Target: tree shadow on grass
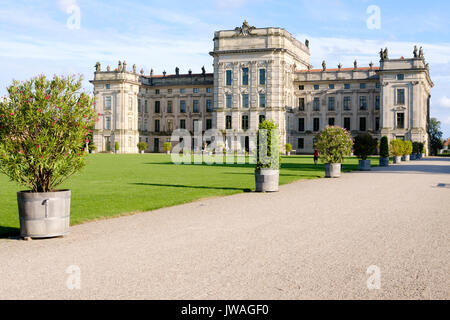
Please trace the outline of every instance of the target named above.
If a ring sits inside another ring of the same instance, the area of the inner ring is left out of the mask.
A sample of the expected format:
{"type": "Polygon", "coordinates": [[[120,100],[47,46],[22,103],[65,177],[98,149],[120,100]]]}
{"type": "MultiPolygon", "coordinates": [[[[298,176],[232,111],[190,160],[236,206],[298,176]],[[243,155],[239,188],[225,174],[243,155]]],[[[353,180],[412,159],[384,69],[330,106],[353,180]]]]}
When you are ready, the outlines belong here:
{"type": "Polygon", "coordinates": [[[3,239],[11,237],[18,237],[20,234],[20,229],[18,228],[12,227],[8,227],[0,226],[0,239],[3,239]]]}
{"type": "Polygon", "coordinates": [[[198,189],[203,189],[224,190],[232,190],[246,192],[251,192],[251,189],[247,188],[224,187],[208,186],[195,186],[183,185],[169,184],[149,183],[132,183],[133,185],[146,186],[167,187],[179,188],[198,189]]]}

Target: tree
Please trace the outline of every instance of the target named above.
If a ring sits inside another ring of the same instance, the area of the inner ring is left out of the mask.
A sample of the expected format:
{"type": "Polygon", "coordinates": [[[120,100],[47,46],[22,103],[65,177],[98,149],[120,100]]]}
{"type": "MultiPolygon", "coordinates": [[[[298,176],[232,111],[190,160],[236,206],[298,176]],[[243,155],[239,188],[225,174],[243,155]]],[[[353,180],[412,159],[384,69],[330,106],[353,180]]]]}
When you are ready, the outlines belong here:
{"type": "Polygon", "coordinates": [[[389,149],[388,138],[385,136],[384,135],[381,139],[380,144],[380,157],[383,158],[388,158],[389,156],[389,149]]]}
{"type": "Polygon", "coordinates": [[[345,156],[349,156],[353,145],[353,141],[349,132],[343,128],[337,127],[326,127],[323,131],[316,136],[316,146],[319,152],[319,156],[322,162],[327,163],[342,163],[345,156]]]}
{"type": "Polygon", "coordinates": [[[354,142],[354,153],[355,155],[363,160],[366,160],[368,156],[372,155],[376,153],[377,144],[377,140],[373,138],[370,134],[366,133],[365,134],[361,134],[355,137],[354,142]]]}
{"type": "Polygon", "coordinates": [[[440,130],[441,122],[439,121],[435,118],[431,118],[429,123],[428,132],[430,139],[430,146],[431,150],[430,150],[433,155],[437,155],[439,150],[443,148],[443,139],[442,141],[443,132],[440,130]]]}

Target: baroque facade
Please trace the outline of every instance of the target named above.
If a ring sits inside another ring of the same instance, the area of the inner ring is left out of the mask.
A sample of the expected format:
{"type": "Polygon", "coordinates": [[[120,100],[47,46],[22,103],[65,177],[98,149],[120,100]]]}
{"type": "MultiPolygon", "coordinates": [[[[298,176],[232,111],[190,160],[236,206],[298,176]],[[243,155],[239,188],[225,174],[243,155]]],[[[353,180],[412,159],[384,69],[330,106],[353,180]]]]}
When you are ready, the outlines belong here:
{"type": "Polygon", "coordinates": [[[380,65],[376,68],[372,63],[367,67],[358,67],[356,60],[352,68],[344,68],[340,65],[330,70],[323,61],[321,69],[313,69],[310,63],[309,40],[302,44],[283,28],[255,28],[244,22],[242,26],[234,29],[214,32],[214,49],[210,54],[213,58],[214,73],[206,73],[204,67],[201,73],[180,74],[178,67],[173,74],[145,75],[143,69],[137,74],[135,64],[131,70],[127,70],[126,62],[120,63],[116,69],[103,71],[97,62],[93,83],[97,110],[101,115],[94,131],[94,142],[99,152],[113,150],[117,141],[120,153],[136,153],[138,141],[148,142],[148,152],[159,152],[163,150],[163,143],[170,141],[172,130],[183,129],[193,132],[196,124],[201,125],[201,130],[218,129],[227,137],[226,148],[240,151],[251,149],[259,122],[269,118],[279,125],[282,143],[290,143],[298,154],[313,152],[314,136],[327,125],[334,125],[346,128],[354,135],[367,131],[377,138],[384,136],[428,143],[427,131],[430,112],[430,91],[433,86],[422,50],[415,47],[412,58],[389,59],[388,49],[380,51],[380,65]]]}

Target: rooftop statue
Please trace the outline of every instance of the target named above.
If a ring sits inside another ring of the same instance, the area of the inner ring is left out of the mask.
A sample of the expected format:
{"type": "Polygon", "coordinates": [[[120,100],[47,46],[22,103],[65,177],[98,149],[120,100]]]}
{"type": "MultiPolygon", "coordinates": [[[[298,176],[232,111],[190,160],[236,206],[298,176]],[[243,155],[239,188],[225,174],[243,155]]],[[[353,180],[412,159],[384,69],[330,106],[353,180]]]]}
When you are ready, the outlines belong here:
{"type": "Polygon", "coordinates": [[[101,66],[100,62],[97,62],[95,66],[96,70],[96,72],[100,72],[101,70],[101,66]]]}
{"type": "Polygon", "coordinates": [[[326,64],[325,59],[322,63],[322,67],[323,71],[326,71],[326,64]]]}
{"type": "Polygon", "coordinates": [[[241,27],[236,27],[235,29],[235,33],[236,31],[237,35],[247,36],[250,35],[253,30],[256,29],[254,26],[250,26],[246,20],[245,19],[241,27]]]}
{"type": "Polygon", "coordinates": [[[416,44],[414,47],[413,53],[414,57],[414,58],[418,58],[418,49],[416,44]]]}

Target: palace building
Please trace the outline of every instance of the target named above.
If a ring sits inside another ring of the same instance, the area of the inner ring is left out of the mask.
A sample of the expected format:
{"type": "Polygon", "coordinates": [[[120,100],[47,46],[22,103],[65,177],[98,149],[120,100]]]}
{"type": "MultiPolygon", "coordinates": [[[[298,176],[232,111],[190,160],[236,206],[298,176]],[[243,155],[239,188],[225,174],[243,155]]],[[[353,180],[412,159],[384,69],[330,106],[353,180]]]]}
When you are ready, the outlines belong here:
{"type": "Polygon", "coordinates": [[[367,132],[378,138],[385,135],[390,139],[398,138],[428,143],[427,131],[430,114],[430,91],[433,86],[422,50],[415,47],[411,58],[390,59],[387,49],[380,51],[380,65],[376,67],[371,63],[368,67],[359,67],[355,60],[353,68],[327,68],[325,61],[320,69],[313,69],[310,63],[309,40],[302,43],[282,28],[255,28],[244,22],[242,26],[234,29],[214,32],[214,49],[210,54],[213,59],[214,73],[206,73],[204,67],[201,73],[180,74],[177,67],[174,74],[154,75],[152,70],[147,76],[142,69],[138,74],[135,65],[128,71],[125,61],[112,71],[109,66],[102,72],[100,62],[96,66],[93,83],[97,110],[101,115],[94,131],[94,142],[98,151],[112,151],[117,141],[120,153],[136,153],[138,141],[148,142],[147,152],[161,152],[165,142],[170,141],[173,129],[185,129],[193,133],[196,124],[201,125],[202,130],[219,129],[226,137],[226,148],[240,151],[248,150],[256,134],[259,122],[269,118],[279,125],[282,143],[290,143],[298,154],[313,152],[314,136],[327,125],[343,126],[354,135],[367,132]]]}

